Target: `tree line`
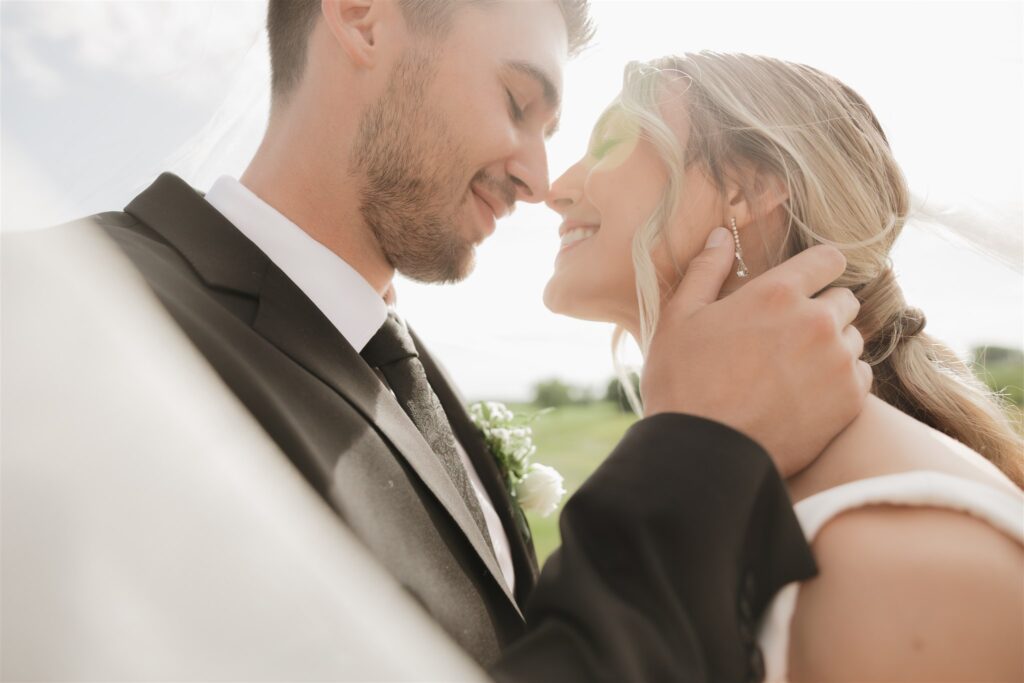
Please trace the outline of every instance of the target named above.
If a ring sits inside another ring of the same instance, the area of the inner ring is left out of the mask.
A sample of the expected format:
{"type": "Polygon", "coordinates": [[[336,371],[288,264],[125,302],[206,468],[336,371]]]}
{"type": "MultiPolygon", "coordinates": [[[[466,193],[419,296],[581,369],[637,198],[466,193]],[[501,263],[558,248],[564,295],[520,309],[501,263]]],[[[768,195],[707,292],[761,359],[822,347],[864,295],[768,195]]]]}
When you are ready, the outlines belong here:
{"type": "MultiPolygon", "coordinates": [[[[972,367],[979,378],[1009,402],[1019,407],[1024,407],[1024,351],[1014,348],[995,346],[982,346],[972,349],[970,358],[972,367]]],[[[538,382],[533,386],[532,403],[539,408],[556,408],[573,405],[585,405],[603,401],[614,403],[625,413],[631,410],[619,379],[615,376],[607,382],[603,392],[591,388],[571,384],[557,378],[551,378],[538,382]]],[[[630,380],[639,391],[639,376],[635,373],[629,373],[630,380]]]]}

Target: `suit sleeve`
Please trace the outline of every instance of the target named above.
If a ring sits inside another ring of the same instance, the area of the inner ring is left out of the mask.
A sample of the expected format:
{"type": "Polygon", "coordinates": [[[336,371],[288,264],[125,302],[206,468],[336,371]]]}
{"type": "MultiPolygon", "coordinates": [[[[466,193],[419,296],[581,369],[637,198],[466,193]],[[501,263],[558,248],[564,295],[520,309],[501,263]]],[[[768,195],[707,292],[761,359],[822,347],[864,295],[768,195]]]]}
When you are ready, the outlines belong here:
{"type": "Polygon", "coordinates": [[[499,681],[742,681],[761,677],[760,654],[755,641],[754,623],[774,593],[785,584],[815,575],[814,562],[779,476],[767,454],[753,440],[717,423],[686,415],[664,414],[641,420],[630,429],[615,450],[565,506],[561,519],[562,546],[546,563],[537,586],[525,606],[528,632],[508,649],[490,673],[499,681]]]}

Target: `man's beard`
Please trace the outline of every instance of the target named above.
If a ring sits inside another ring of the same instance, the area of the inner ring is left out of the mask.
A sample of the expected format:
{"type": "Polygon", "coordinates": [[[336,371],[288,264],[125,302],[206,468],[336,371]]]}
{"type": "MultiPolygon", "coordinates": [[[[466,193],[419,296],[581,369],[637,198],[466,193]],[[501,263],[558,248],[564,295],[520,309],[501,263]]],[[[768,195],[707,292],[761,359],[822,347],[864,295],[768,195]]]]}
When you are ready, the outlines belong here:
{"type": "Polygon", "coordinates": [[[474,262],[474,242],[459,233],[459,221],[469,196],[465,174],[468,165],[464,152],[443,116],[427,104],[427,87],[434,76],[433,54],[417,51],[406,54],[396,67],[385,92],[362,116],[351,162],[352,172],[364,182],[360,192],[360,211],[390,264],[405,276],[424,282],[454,282],[464,279],[472,270],[474,262]]]}

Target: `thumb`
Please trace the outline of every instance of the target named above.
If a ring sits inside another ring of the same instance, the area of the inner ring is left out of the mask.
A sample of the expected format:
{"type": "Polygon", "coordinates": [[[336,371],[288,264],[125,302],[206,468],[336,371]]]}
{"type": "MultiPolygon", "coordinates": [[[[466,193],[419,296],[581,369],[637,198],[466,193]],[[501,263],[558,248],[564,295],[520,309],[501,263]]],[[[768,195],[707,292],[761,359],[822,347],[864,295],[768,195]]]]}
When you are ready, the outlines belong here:
{"type": "Polygon", "coordinates": [[[685,318],[692,315],[705,306],[717,300],[722,286],[730,273],[735,254],[732,237],[729,231],[723,227],[717,227],[709,236],[704,250],[691,261],[681,282],[673,296],[669,305],[685,318]]]}

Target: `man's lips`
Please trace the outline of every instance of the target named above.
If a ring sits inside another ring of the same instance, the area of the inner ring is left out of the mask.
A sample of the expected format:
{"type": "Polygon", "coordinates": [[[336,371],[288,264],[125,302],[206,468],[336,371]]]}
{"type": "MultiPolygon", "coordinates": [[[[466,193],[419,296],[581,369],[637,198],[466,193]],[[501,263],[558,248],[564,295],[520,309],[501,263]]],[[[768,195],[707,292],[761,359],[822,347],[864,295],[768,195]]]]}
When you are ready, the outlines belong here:
{"type": "Polygon", "coordinates": [[[472,192],[484,202],[491,210],[494,215],[495,219],[500,219],[507,215],[510,211],[510,207],[502,200],[478,185],[471,186],[472,192]]]}

